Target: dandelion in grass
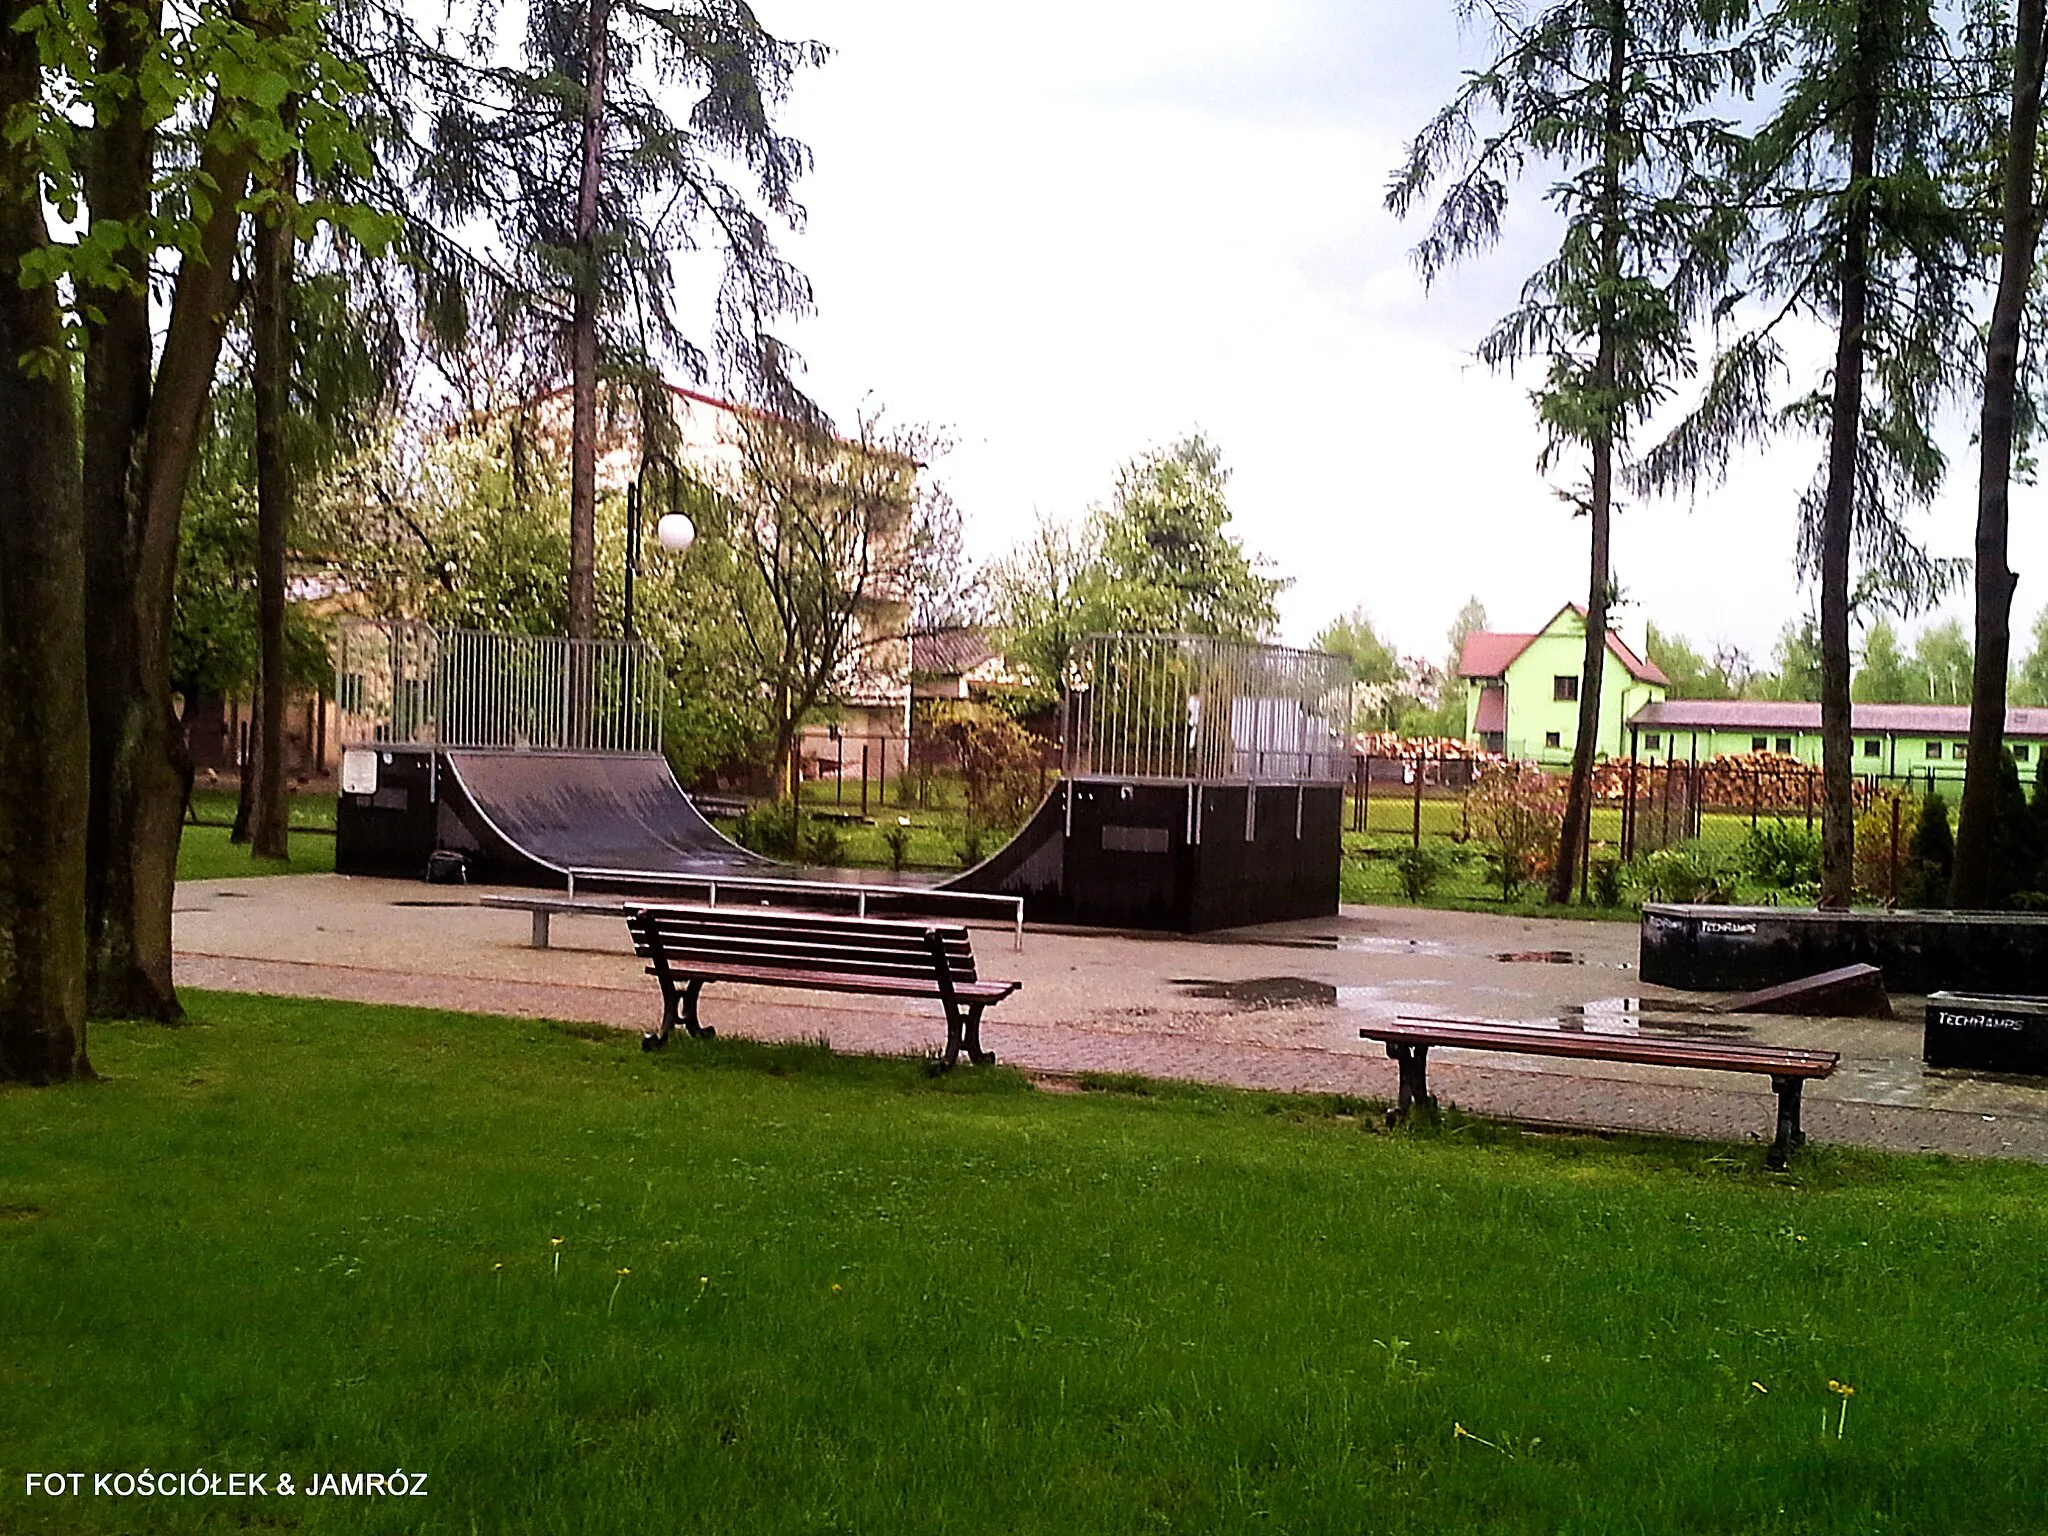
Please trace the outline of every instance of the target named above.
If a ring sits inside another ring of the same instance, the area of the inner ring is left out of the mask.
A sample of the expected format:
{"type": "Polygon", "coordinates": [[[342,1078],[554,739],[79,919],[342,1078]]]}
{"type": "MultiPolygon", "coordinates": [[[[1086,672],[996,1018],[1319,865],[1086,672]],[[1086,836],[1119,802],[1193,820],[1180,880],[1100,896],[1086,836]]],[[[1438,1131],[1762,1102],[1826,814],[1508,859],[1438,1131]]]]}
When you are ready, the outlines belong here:
{"type": "Polygon", "coordinates": [[[607,1316],[612,1315],[618,1294],[623,1284],[623,1280],[631,1274],[630,1268],[621,1267],[616,1272],[617,1278],[607,1306],[607,1316]]]}
{"type": "Polygon", "coordinates": [[[1852,1386],[1831,1378],[1827,1387],[1841,1399],[1837,1430],[1838,1441],[1842,1438],[1845,1432],[1847,1400],[1854,1395],[1856,1389],[1852,1386]]]}
{"type": "Polygon", "coordinates": [[[555,1237],[550,1239],[553,1252],[553,1276],[558,1279],[560,1266],[561,1248],[564,1241],[563,1237],[555,1237]]]}

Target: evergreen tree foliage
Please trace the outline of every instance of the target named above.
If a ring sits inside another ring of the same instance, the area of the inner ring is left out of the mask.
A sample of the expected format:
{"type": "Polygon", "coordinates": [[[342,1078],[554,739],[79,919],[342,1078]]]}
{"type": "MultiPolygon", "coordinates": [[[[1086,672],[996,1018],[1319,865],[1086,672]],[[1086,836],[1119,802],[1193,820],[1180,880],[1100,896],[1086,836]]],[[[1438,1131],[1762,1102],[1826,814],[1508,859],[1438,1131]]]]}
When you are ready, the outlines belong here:
{"type": "Polygon", "coordinates": [[[1953,869],[1954,843],[1946,802],[1937,791],[1923,797],[1909,844],[1908,866],[1901,880],[1900,904],[1909,908],[1928,909],[1946,906],[1948,885],[1953,869]]]}

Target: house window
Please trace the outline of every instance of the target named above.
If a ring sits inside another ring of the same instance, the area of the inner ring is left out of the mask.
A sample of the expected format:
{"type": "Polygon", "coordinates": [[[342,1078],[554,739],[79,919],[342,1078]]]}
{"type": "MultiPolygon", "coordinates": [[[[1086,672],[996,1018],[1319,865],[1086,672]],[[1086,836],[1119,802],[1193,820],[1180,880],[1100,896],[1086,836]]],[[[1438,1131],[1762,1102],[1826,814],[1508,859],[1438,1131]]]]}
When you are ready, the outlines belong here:
{"type": "Polygon", "coordinates": [[[1760,753],[1768,750],[1769,742],[1766,736],[1753,736],[1751,740],[1751,751],[1760,753]]]}
{"type": "Polygon", "coordinates": [[[1579,697],[1579,680],[1578,676],[1558,675],[1554,677],[1554,688],[1553,697],[1555,702],[1576,702],[1579,697]]]}
{"type": "Polygon", "coordinates": [[[1644,739],[1645,749],[1652,752],[1662,750],[1661,733],[1648,733],[1644,739]]]}
{"type": "Polygon", "coordinates": [[[2028,762],[2030,757],[2030,745],[2025,743],[2015,743],[2012,747],[2013,755],[2016,762],[2028,762]]]}
{"type": "Polygon", "coordinates": [[[1951,748],[1950,755],[1953,760],[1960,762],[1965,761],[1967,756],[1967,742],[1955,742],[1951,748]]]}
{"type": "Polygon", "coordinates": [[[1943,757],[1942,743],[1938,741],[1927,741],[1925,745],[1925,756],[1927,760],[1939,760],[1943,757]]]}
{"type": "Polygon", "coordinates": [[[1865,758],[1879,758],[1882,754],[1882,744],[1880,739],[1865,739],[1862,745],[1862,753],[1865,758]]]}
{"type": "Polygon", "coordinates": [[[1546,749],[1556,750],[1561,748],[1561,733],[1556,731],[1545,732],[1545,745],[1546,749]]]}
{"type": "Polygon", "coordinates": [[[1776,752],[1781,755],[1791,755],[1793,748],[1793,738],[1786,736],[1776,737],[1775,746],[1776,752]]]}

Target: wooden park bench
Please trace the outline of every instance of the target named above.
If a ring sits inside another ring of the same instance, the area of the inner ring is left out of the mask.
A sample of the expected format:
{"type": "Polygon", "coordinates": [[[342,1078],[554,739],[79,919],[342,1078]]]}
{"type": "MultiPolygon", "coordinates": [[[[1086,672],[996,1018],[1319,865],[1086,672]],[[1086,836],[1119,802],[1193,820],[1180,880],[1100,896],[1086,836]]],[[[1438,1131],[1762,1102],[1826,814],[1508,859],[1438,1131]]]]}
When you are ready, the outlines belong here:
{"type": "Polygon", "coordinates": [[[911,922],[870,920],[769,909],[645,906],[625,909],[636,950],[663,988],[664,1012],[660,1029],[643,1035],[643,1049],[664,1047],[679,1020],[691,1037],[712,1037],[714,1030],[698,1021],[697,998],[706,982],[723,981],[817,991],[931,999],[943,1005],[947,1027],[943,1064],[952,1068],[963,1051],[974,1064],[993,1064],[994,1054],[982,1048],[978,1029],[983,1011],[1020,989],[1021,982],[979,980],[966,928],[911,922]]]}
{"type": "Polygon", "coordinates": [[[1427,1052],[1433,1046],[1769,1075],[1777,1100],[1776,1136],[1766,1160],[1769,1167],[1782,1170],[1792,1149],[1806,1142],[1799,1120],[1804,1081],[1829,1076],[1838,1064],[1838,1053],[1763,1045],[1616,1035],[1458,1021],[1403,1018],[1393,1023],[1360,1028],[1360,1038],[1380,1040],[1400,1068],[1399,1097],[1388,1116],[1390,1124],[1402,1119],[1419,1106],[1427,1112],[1436,1106],[1427,1089],[1427,1052]]]}

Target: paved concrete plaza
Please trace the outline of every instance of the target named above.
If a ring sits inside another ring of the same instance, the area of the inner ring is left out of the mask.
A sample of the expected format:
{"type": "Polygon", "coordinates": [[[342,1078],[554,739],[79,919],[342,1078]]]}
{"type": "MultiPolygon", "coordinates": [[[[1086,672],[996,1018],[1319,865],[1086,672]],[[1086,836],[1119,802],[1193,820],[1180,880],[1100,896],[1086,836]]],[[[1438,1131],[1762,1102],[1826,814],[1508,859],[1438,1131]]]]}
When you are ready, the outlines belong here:
{"type": "MultiPolygon", "coordinates": [[[[1357,1038],[1358,1024],[1403,1014],[1756,1040],[1837,1050],[1844,1059],[1834,1078],[1808,1087],[1805,1125],[1815,1140],[2048,1160],[2048,1083],[1927,1069],[1920,1064],[1920,999],[1901,999],[1896,1022],[1704,1014],[1708,996],[1640,985],[1633,925],[1350,906],[1336,917],[1195,938],[1032,928],[1018,954],[1006,929],[978,929],[975,945],[984,975],[1021,979],[1024,990],[984,1019],[983,1039],[1005,1062],[1042,1075],[1116,1071],[1269,1089],[1393,1097],[1396,1074],[1381,1045],[1357,1038]]],[[[531,949],[526,914],[477,906],[478,890],[331,875],[185,883],[179,887],[176,919],[177,979],[182,985],[440,1007],[601,1023],[638,1031],[659,1022],[658,992],[640,970],[617,916],[555,917],[551,949],[531,949]]],[[[1773,1112],[1766,1078],[1436,1050],[1430,1072],[1437,1096],[1479,1114],[1745,1141],[1765,1140],[1773,1112]]],[[[724,1032],[781,1040],[824,1038],[848,1052],[926,1052],[944,1038],[935,1004],[716,985],[705,992],[703,1018],[724,1032]]]]}

